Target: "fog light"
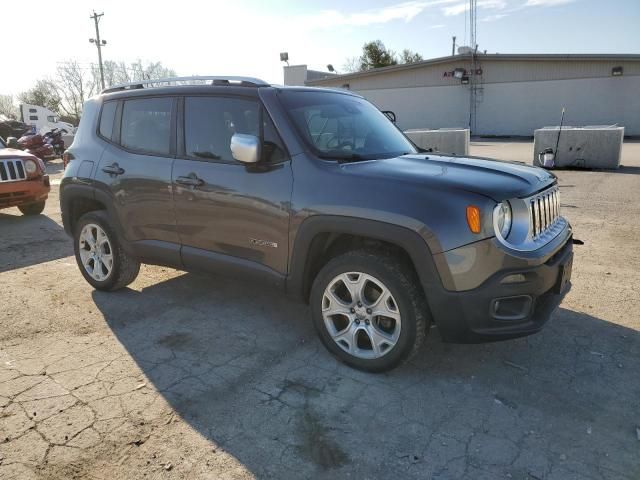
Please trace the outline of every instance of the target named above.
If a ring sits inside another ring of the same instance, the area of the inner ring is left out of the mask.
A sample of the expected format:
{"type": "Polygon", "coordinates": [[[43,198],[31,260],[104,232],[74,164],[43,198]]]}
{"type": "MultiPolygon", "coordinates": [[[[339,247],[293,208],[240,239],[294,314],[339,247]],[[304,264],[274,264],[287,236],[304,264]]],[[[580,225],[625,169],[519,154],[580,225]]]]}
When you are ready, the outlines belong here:
{"type": "Polygon", "coordinates": [[[522,283],[526,281],[526,278],[524,274],[518,273],[520,274],[513,274],[505,276],[501,281],[501,284],[509,284],[522,283]]]}
{"type": "Polygon", "coordinates": [[[532,298],[528,295],[521,295],[518,296],[495,299],[492,306],[493,317],[498,320],[511,321],[523,320],[529,315],[532,305],[532,298]]]}

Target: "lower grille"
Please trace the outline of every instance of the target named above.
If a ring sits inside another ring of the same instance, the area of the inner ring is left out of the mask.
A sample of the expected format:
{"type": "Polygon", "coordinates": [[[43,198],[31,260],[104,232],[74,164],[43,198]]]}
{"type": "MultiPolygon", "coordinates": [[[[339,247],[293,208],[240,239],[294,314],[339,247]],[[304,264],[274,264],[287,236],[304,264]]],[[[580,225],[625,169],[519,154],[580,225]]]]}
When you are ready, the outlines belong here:
{"type": "Polygon", "coordinates": [[[26,173],[23,164],[22,160],[16,159],[8,159],[4,160],[0,160],[0,182],[11,182],[25,180],[26,178],[26,173]]]}
{"type": "Polygon", "coordinates": [[[560,208],[559,189],[555,187],[543,192],[529,199],[529,206],[531,222],[531,231],[534,239],[544,234],[557,221],[560,216],[560,208]]]}

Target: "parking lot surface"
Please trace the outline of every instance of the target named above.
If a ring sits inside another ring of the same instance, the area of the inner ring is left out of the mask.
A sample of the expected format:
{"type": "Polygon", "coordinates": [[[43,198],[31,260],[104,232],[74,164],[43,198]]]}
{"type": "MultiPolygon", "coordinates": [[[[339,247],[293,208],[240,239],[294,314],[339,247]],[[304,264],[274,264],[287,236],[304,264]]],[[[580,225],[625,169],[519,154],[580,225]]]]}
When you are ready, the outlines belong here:
{"type": "MultiPolygon", "coordinates": [[[[59,160],[48,164],[54,185],[44,215],[26,218],[16,208],[0,211],[0,478],[183,479],[305,478],[640,479],[640,142],[626,142],[620,171],[558,171],[562,207],[582,245],[575,245],[573,288],[545,329],[534,337],[482,345],[444,345],[433,328],[422,352],[406,366],[383,375],[365,374],[341,365],[319,344],[305,307],[259,285],[146,265],[130,288],[114,293],[95,292],[83,279],[74,260],[71,241],[62,231],[57,182],[63,172],[59,160]]],[[[471,154],[531,162],[531,142],[472,141],[471,154]]]]}

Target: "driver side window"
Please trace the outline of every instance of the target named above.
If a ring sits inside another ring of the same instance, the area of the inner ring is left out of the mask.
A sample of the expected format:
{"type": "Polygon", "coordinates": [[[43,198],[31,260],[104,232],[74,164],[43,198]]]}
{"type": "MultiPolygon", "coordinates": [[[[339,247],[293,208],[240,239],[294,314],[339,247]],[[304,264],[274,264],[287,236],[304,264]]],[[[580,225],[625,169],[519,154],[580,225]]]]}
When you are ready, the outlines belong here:
{"type": "Polygon", "coordinates": [[[259,104],[253,101],[235,98],[215,97],[185,97],[184,104],[185,153],[189,157],[197,160],[230,163],[235,163],[230,147],[232,136],[237,133],[255,135],[259,135],[259,104]]]}

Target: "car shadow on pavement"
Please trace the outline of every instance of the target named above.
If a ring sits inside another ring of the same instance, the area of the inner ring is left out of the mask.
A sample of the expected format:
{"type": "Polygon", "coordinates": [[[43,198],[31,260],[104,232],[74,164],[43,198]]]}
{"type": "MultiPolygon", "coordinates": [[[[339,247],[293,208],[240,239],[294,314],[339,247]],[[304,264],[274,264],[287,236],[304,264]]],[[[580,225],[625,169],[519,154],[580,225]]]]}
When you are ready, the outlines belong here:
{"type": "Polygon", "coordinates": [[[24,216],[16,209],[10,209],[16,214],[0,213],[0,273],[16,269],[27,267],[73,255],[72,242],[59,224],[44,214],[33,216],[24,216]]]}
{"type": "Polygon", "coordinates": [[[61,158],[56,158],[56,159],[48,161],[45,163],[47,174],[51,175],[56,174],[62,172],[65,168],[61,158]]]}
{"type": "MultiPolygon", "coordinates": [[[[543,332],[528,338],[483,345],[454,345],[442,343],[434,328],[420,354],[405,366],[385,374],[366,374],[341,365],[320,345],[309,319],[308,308],[262,286],[218,277],[186,274],[138,291],[127,289],[114,293],[94,292],[92,298],[116,337],[178,417],[212,443],[211,457],[221,450],[230,453],[257,477],[300,478],[465,478],[590,478],[604,472],[623,478],[639,477],[635,424],[639,421],[632,408],[640,397],[640,333],[586,314],[560,308],[543,332]]],[[[205,455],[195,468],[205,473],[209,457],[205,455]]]]}

